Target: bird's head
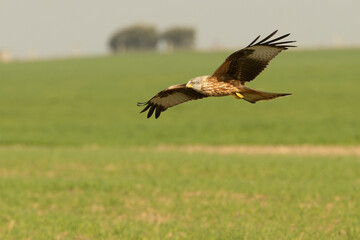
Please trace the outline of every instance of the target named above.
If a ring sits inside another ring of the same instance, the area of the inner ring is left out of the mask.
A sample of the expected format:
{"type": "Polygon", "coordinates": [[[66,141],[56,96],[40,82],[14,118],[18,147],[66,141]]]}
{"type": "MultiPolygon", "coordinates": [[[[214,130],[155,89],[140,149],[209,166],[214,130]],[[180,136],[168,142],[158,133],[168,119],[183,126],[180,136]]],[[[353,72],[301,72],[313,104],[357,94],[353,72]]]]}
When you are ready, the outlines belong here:
{"type": "Polygon", "coordinates": [[[209,76],[200,76],[202,77],[197,77],[189,80],[186,85],[186,88],[191,88],[199,92],[202,92],[202,89],[201,88],[203,80],[207,77],[209,76]]]}

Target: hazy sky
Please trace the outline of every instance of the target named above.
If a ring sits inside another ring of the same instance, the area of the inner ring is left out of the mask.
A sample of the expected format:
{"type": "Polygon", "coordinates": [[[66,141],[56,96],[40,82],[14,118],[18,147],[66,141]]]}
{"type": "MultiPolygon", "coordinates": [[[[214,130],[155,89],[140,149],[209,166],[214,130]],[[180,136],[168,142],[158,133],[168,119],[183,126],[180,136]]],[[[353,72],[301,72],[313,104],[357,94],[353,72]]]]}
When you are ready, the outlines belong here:
{"type": "Polygon", "coordinates": [[[150,23],[155,25],[160,31],[175,25],[195,26],[197,33],[197,48],[210,48],[216,46],[226,48],[241,48],[259,34],[263,36],[276,29],[281,33],[292,33],[291,38],[297,40],[299,47],[343,45],[360,45],[360,0],[272,0],[258,1],[222,0],[218,1],[202,0],[183,0],[179,1],[163,0],[69,0],[0,0],[0,49],[6,49],[15,57],[26,57],[29,53],[41,57],[45,57],[71,55],[75,51],[84,54],[102,54],[107,52],[107,42],[110,35],[117,29],[136,23],[150,23]]]}

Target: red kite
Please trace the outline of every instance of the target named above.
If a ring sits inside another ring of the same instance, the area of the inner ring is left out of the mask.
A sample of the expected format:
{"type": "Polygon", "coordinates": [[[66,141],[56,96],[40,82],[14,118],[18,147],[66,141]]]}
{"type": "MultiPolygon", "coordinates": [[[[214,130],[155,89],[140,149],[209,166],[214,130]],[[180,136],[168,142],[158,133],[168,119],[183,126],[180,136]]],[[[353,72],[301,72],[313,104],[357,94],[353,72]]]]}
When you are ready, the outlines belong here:
{"type": "Polygon", "coordinates": [[[260,35],[246,47],[231,54],[219,68],[211,75],[196,77],[188,81],[186,84],[174,85],[167,88],[157,94],[147,102],[138,103],[138,106],[145,106],[141,113],[149,109],[147,118],[150,118],[155,110],[155,118],[158,118],[162,112],[171,107],[189,101],[208,97],[223,96],[231,95],[238,99],[243,99],[251,103],[255,103],[262,100],[269,100],[291,94],[287,93],[273,93],[260,91],[246,87],[245,83],[251,81],[264,70],[272,59],[283,50],[296,46],[288,45],[296,41],[280,41],[291,34],[287,34],[270,40],[277,32],[276,30],[268,36],[260,41],[256,42],[260,37],[260,35]]]}

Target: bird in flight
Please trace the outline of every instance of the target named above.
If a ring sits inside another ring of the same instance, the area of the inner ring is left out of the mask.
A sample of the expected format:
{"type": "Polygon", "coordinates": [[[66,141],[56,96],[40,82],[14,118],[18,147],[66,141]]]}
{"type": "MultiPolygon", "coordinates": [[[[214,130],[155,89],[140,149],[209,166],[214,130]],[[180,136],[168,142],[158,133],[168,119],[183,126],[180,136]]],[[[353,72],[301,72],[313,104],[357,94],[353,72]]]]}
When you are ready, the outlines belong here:
{"type": "Polygon", "coordinates": [[[290,47],[297,47],[292,45],[295,41],[282,41],[291,34],[283,35],[277,38],[271,39],[277,32],[277,30],[258,42],[259,36],[246,47],[231,54],[226,59],[211,76],[209,75],[192,78],[185,84],[174,85],[167,88],[158,93],[148,101],[144,102],[139,102],[137,106],[145,106],[141,113],[148,110],[147,118],[150,118],[155,111],[155,118],[159,117],[161,113],[169,108],[188,101],[200,99],[208,97],[223,96],[231,95],[238,99],[243,99],[251,103],[255,103],[262,100],[269,100],[288,95],[290,93],[275,93],[260,91],[245,86],[245,83],[251,81],[266,68],[269,63],[276,55],[290,47]]]}

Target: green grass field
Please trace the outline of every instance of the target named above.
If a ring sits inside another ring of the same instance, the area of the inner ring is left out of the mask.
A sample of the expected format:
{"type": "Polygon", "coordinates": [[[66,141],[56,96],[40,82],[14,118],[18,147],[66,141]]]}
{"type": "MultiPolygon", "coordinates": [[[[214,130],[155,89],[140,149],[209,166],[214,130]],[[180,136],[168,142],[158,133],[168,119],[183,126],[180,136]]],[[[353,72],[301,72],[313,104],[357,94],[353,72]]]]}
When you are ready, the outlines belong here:
{"type": "Polygon", "coordinates": [[[357,239],[360,234],[360,181],[360,163],[358,158],[346,157],[267,157],[226,155],[190,154],[146,152],[115,148],[88,149],[72,148],[15,147],[0,150],[0,179],[0,239],[357,239]]]}
{"type": "Polygon", "coordinates": [[[114,57],[5,64],[0,65],[0,145],[18,144],[29,145],[74,145],[95,144],[111,146],[148,145],[156,145],[161,143],[184,144],[192,143],[213,144],[360,144],[360,111],[358,110],[360,82],[360,50],[331,51],[291,51],[280,54],[258,78],[248,85],[263,90],[294,93],[294,95],[277,100],[252,104],[231,97],[213,98],[186,103],[170,109],[163,113],[162,118],[147,120],[145,114],[139,115],[141,108],[136,107],[137,101],[146,101],[159,91],[173,84],[182,83],[195,76],[209,74],[224,60],[228,53],[130,54],[114,57]]]}
{"type": "Polygon", "coordinates": [[[197,144],[216,145],[274,145],[278,144],[341,145],[360,145],[360,112],[357,105],[360,101],[360,50],[321,50],[315,51],[291,51],[282,53],[249,87],[276,92],[293,92],[292,96],[267,102],[252,104],[229,97],[208,99],[187,103],[168,110],[158,119],[147,119],[135,102],[148,100],[156,93],[169,85],[183,83],[195,76],[209,74],[224,60],[228,53],[179,53],[165,54],[135,53],[109,57],[9,63],[0,65],[0,239],[200,239],[357,239],[360,233],[360,162],[357,156],[268,156],[200,153],[192,154],[174,150],[161,153],[152,147],[160,144],[183,145],[197,144]]]}

